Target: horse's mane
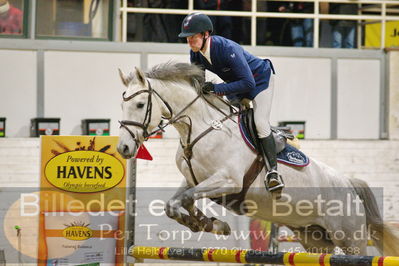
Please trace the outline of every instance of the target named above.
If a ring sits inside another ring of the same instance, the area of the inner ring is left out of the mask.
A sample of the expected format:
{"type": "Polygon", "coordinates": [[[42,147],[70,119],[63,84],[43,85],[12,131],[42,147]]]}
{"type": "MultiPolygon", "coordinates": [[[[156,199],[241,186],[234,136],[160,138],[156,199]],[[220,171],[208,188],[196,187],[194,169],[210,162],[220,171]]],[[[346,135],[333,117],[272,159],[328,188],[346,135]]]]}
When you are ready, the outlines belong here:
{"type": "MultiPolygon", "coordinates": [[[[205,82],[205,71],[201,68],[195,64],[181,63],[176,62],[172,61],[167,61],[169,62],[159,64],[151,68],[152,69],[145,73],[146,77],[163,81],[176,82],[187,81],[197,92],[203,93],[200,92],[202,87],[205,82]]],[[[204,96],[216,106],[220,109],[224,110],[228,107],[224,104],[223,105],[216,95],[212,94],[209,94],[204,96]]]]}
{"type": "Polygon", "coordinates": [[[171,61],[166,62],[168,63],[162,63],[155,66],[150,70],[146,74],[147,77],[164,81],[176,81],[178,82],[183,80],[186,81],[197,90],[204,84],[205,80],[205,75],[204,70],[197,66],[197,65],[185,63],[178,63],[171,61]]]}

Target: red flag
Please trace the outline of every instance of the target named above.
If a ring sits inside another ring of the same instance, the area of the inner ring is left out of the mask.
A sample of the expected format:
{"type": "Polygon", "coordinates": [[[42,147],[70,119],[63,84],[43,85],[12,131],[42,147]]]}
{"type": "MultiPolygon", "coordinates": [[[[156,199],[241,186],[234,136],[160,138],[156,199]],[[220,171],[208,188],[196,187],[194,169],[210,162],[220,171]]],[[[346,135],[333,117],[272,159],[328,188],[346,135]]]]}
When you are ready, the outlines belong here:
{"type": "Polygon", "coordinates": [[[153,160],[153,158],[149,152],[145,147],[143,143],[139,148],[139,149],[135,158],[138,159],[149,160],[153,160]]]}

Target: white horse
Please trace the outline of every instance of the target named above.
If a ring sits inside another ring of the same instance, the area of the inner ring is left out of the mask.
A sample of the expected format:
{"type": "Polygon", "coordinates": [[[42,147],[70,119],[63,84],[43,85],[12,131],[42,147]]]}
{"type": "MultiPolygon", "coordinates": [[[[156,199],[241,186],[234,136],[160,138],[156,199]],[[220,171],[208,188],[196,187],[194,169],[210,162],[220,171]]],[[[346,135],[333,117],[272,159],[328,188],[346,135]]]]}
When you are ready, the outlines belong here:
{"type": "MultiPolygon", "coordinates": [[[[165,210],[167,215],[194,231],[205,231],[220,234],[230,234],[229,225],[213,217],[208,219],[194,204],[198,199],[224,197],[241,192],[245,186],[243,178],[256,160],[257,156],[243,141],[234,115],[230,115],[232,110],[213,94],[203,95],[200,88],[204,81],[204,72],[197,67],[189,64],[168,62],[155,67],[145,74],[138,69],[128,75],[120,73],[122,81],[127,88],[123,95],[122,107],[123,111],[118,148],[118,152],[125,158],[131,158],[135,156],[139,147],[153,131],[157,130],[162,119],[167,119],[177,130],[180,136],[181,144],[176,155],[177,166],[186,179],[166,206],[165,210]]],[[[263,169],[255,180],[246,188],[244,212],[255,217],[285,225],[292,229],[301,243],[308,252],[333,253],[338,246],[344,253],[366,255],[367,235],[372,238],[377,248],[385,255],[399,255],[399,240],[394,228],[382,221],[374,195],[365,182],[344,176],[325,164],[310,158],[310,165],[300,168],[279,164],[279,170],[286,183],[282,196],[279,200],[265,189],[263,179],[265,173],[263,169]]],[[[223,205],[231,209],[228,201],[223,201],[223,205]]]]}

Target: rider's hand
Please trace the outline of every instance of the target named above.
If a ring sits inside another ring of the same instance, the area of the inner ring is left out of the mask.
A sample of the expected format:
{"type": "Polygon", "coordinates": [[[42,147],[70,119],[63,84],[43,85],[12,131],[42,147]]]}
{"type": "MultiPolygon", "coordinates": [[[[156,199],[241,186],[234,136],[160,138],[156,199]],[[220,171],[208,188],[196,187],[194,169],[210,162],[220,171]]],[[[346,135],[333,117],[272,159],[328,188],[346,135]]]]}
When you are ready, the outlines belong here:
{"type": "Polygon", "coordinates": [[[205,83],[202,88],[202,92],[205,93],[215,92],[214,91],[214,84],[210,82],[205,82],[205,83]]]}

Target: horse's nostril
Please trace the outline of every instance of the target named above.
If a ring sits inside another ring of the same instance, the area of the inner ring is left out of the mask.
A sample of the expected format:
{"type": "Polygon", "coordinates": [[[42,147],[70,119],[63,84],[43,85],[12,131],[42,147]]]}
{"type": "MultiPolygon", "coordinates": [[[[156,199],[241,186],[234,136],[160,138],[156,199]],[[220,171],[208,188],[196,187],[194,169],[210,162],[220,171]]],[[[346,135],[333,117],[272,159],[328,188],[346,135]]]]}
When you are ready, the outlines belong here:
{"type": "Polygon", "coordinates": [[[124,145],[123,148],[123,153],[126,154],[129,152],[129,149],[127,145],[124,145]]]}

